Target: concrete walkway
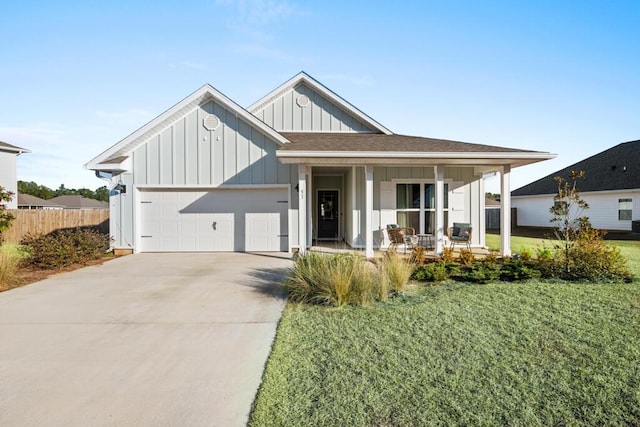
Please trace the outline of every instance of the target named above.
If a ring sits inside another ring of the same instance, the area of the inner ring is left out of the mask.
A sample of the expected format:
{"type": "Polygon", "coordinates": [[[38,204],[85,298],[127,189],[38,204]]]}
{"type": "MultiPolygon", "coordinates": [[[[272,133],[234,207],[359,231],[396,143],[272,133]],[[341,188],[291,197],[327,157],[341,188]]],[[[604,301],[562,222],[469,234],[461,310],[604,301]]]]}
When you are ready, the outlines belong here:
{"type": "Polygon", "coordinates": [[[103,265],[85,268],[0,294],[0,426],[240,426],[246,423],[284,304],[284,296],[275,283],[280,281],[291,262],[286,254],[190,254],[147,254],[133,255],[109,261],[103,265]]]}

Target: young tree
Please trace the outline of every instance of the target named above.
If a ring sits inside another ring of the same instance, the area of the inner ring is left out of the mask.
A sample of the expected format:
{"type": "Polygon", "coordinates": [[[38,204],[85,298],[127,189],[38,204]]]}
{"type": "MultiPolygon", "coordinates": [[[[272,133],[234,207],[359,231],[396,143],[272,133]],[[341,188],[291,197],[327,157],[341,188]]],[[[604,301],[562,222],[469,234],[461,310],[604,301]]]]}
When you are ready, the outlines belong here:
{"type": "Polygon", "coordinates": [[[0,186],[0,245],[3,240],[2,233],[10,227],[11,223],[15,218],[11,213],[7,212],[6,207],[6,202],[9,202],[13,200],[14,193],[5,189],[4,187],[0,186]]]}
{"type": "Polygon", "coordinates": [[[560,241],[564,254],[564,265],[565,273],[569,273],[570,267],[570,259],[571,249],[578,239],[582,231],[592,228],[588,218],[582,214],[590,207],[580,196],[576,181],[585,177],[584,171],[571,171],[569,175],[569,180],[559,176],[553,178],[558,185],[558,190],[554,198],[554,205],[550,208],[550,212],[553,216],[550,221],[555,224],[554,232],[556,239],[560,241]]]}

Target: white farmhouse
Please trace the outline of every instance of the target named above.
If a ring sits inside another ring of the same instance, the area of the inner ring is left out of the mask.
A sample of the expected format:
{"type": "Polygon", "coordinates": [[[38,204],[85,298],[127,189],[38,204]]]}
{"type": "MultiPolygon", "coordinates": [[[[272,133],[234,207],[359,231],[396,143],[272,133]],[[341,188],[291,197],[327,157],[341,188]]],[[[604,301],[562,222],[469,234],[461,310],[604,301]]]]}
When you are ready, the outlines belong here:
{"type": "Polygon", "coordinates": [[[640,221],[640,139],[620,144],[549,175],[525,186],[515,190],[511,194],[512,206],[517,208],[517,225],[522,226],[545,227],[551,226],[549,209],[553,205],[558,186],[553,177],[559,176],[568,179],[571,171],[585,171],[585,178],[578,180],[577,187],[582,198],[589,204],[589,208],[585,213],[594,228],[610,230],[631,230],[639,232],[640,221]]]}

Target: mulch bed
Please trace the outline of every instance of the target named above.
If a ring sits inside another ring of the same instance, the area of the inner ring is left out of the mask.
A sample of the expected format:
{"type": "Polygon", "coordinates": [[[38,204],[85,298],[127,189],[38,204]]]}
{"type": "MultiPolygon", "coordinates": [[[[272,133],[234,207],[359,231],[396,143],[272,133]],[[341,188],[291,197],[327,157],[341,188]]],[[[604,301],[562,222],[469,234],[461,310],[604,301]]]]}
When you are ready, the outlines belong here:
{"type": "Polygon", "coordinates": [[[102,264],[107,261],[115,258],[112,256],[107,256],[100,259],[89,261],[83,264],[75,264],[58,269],[41,269],[30,266],[26,266],[20,267],[16,273],[18,279],[16,284],[12,287],[8,289],[0,289],[0,292],[18,287],[20,287],[63,273],[72,271],[84,267],[102,264]]]}

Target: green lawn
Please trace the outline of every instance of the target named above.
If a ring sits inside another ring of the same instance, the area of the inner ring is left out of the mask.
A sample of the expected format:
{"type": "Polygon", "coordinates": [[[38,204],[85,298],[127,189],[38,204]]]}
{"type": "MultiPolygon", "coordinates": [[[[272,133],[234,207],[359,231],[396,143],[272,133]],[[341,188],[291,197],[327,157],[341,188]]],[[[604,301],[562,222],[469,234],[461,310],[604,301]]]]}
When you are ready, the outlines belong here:
{"type": "MultiPolygon", "coordinates": [[[[287,304],[250,420],[252,426],[307,426],[522,425],[640,425],[640,287],[638,281],[623,285],[602,284],[496,283],[485,285],[448,284],[431,287],[418,286],[405,296],[370,307],[348,307],[339,309],[287,304]]],[[[625,255],[633,254],[632,269],[640,277],[638,242],[616,242],[625,255]]],[[[525,244],[533,248],[536,239],[525,244]]],[[[523,243],[514,242],[514,251],[523,243]]]]}

